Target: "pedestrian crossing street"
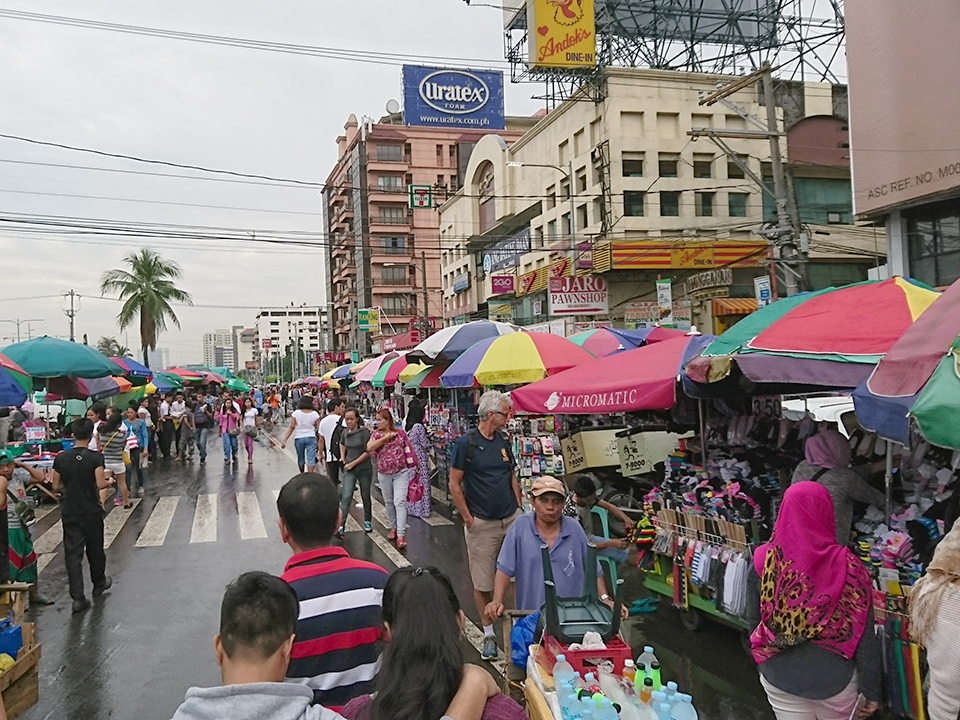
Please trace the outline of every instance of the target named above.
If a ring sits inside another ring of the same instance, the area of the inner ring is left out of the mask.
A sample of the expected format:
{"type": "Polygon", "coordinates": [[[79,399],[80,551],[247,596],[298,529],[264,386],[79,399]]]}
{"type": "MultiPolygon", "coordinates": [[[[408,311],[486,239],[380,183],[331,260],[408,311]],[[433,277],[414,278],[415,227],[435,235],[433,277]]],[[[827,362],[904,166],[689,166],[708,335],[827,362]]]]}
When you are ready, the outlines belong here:
{"type": "MultiPolygon", "coordinates": [[[[153,506],[133,546],[138,549],[160,548],[166,544],[198,544],[215,543],[226,529],[226,523],[232,523],[231,538],[238,534],[241,540],[280,539],[280,533],[275,521],[275,510],[271,511],[269,520],[264,520],[264,507],[275,508],[279,489],[259,492],[249,491],[230,494],[200,493],[194,500],[182,495],[161,496],[153,506]],[[192,513],[188,536],[184,530],[184,524],[175,525],[174,518],[192,513]],[[178,528],[172,533],[171,527],[178,528]]],[[[63,541],[63,523],[58,519],[34,543],[38,561],[38,571],[42,572],[57,555],[63,541]]],[[[143,500],[135,497],[131,509],[115,506],[104,519],[104,548],[109,549],[143,500]]],[[[382,502],[373,497],[372,518],[386,530],[390,526],[382,502]]],[[[426,519],[410,517],[407,523],[425,522],[432,527],[453,525],[447,518],[434,514],[426,519]]],[[[363,528],[351,515],[347,515],[346,533],[363,533],[363,528]]],[[[54,506],[44,506],[37,509],[38,521],[54,510],[54,506]]],[[[361,510],[360,498],[358,490],[354,496],[354,505],[361,510]]],[[[374,542],[381,538],[374,532],[374,542]]],[[[397,552],[384,541],[385,546],[397,552]]]]}

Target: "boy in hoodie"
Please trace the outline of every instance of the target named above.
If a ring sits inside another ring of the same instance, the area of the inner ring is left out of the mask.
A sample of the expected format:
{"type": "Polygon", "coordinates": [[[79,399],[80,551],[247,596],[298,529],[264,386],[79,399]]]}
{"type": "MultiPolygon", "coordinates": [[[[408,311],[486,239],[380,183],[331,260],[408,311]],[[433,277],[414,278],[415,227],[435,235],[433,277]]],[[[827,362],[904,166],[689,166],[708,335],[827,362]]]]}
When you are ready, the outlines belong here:
{"type": "MultiPolygon", "coordinates": [[[[300,604],[293,589],[281,579],[264,572],[255,571],[243,574],[227,587],[221,606],[220,632],[214,639],[215,652],[222,671],[223,686],[214,688],[190,688],[172,720],[343,720],[342,716],[320,705],[312,706],[313,691],[305,685],[283,682],[292,651],[300,604]]],[[[480,720],[486,699],[499,691],[488,672],[476,666],[466,665],[460,689],[449,707],[443,720],[480,720]]]]}

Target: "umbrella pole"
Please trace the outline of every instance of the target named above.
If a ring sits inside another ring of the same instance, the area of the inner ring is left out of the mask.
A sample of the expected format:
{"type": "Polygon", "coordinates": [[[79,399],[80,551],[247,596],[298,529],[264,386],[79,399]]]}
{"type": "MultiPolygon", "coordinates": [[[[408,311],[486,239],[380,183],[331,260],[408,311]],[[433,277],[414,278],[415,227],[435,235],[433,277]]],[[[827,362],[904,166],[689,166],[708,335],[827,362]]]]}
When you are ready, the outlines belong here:
{"type": "Polygon", "coordinates": [[[703,399],[698,399],[699,409],[700,428],[701,442],[701,446],[702,462],[704,470],[706,473],[707,463],[707,440],[706,429],[705,408],[703,399]]]}
{"type": "Polygon", "coordinates": [[[892,482],[893,460],[893,442],[888,440],[886,444],[885,475],[885,483],[886,505],[885,511],[886,521],[889,525],[892,511],[892,482]]]}

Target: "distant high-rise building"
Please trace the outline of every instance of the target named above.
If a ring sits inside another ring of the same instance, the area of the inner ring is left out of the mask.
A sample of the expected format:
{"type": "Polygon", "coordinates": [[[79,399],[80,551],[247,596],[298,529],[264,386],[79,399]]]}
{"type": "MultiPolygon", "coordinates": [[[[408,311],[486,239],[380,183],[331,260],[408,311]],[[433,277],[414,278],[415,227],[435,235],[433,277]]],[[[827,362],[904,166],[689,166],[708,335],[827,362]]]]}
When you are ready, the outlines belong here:
{"type": "Polygon", "coordinates": [[[226,366],[232,371],[236,370],[235,362],[236,356],[234,345],[234,336],[232,330],[218,330],[211,333],[205,333],[203,337],[203,365],[217,367],[226,366]]]}
{"type": "MultiPolygon", "coordinates": [[[[168,348],[158,347],[152,350],[148,350],[147,354],[150,368],[153,369],[163,369],[170,366],[170,354],[168,348]]],[[[141,352],[140,358],[142,358],[142,354],[141,352]]]]}

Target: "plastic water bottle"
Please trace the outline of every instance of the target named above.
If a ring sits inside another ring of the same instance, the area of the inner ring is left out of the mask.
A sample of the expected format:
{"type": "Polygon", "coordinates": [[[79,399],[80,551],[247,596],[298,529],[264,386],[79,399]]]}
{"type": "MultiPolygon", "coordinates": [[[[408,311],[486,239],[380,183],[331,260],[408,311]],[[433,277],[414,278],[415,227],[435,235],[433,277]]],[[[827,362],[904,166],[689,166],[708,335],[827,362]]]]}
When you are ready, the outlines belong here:
{"type": "Polygon", "coordinates": [[[659,662],[653,660],[650,666],[651,667],[650,676],[653,682],[654,687],[660,688],[662,684],[661,679],[661,668],[659,662]]]}
{"type": "Polygon", "coordinates": [[[595,704],[589,699],[581,703],[580,716],[581,720],[596,720],[596,716],[594,712],[596,708],[595,704]]]}
{"type": "Polygon", "coordinates": [[[654,653],[654,648],[651,646],[644,646],[643,651],[636,661],[638,668],[641,662],[648,669],[648,676],[652,662],[659,662],[658,659],[654,653]]]}
{"type": "Polygon", "coordinates": [[[556,662],[553,669],[553,677],[555,686],[559,688],[564,682],[574,683],[578,675],[570,663],[566,662],[565,655],[561,654],[556,657],[556,662]]]}
{"type": "Polygon", "coordinates": [[[677,700],[671,710],[669,720],[698,720],[698,715],[692,703],[692,698],[689,694],[678,693],[676,696],[677,700]]]}
{"type": "Polygon", "coordinates": [[[618,714],[609,699],[604,697],[600,701],[598,710],[594,715],[594,720],[618,720],[618,714]]]}
{"type": "Polygon", "coordinates": [[[671,708],[670,704],[666,702],[661,702],[658,707],[658,720],[671,720],[671,708]]]}
{"type": "Polygon", "coordinates": [[[668,701],[672,703],[671,704],[675,702],[675,697],[678,693],[678,686],[676,682],[671,681],[666,684],[667,689],[666,693],[668,701]]]}

